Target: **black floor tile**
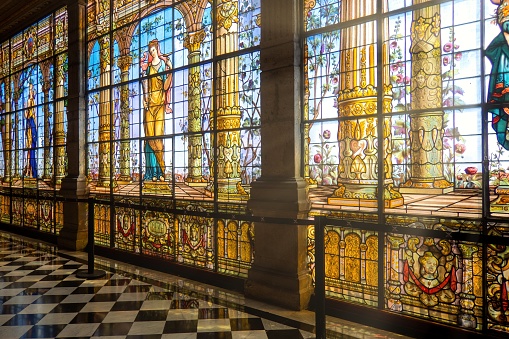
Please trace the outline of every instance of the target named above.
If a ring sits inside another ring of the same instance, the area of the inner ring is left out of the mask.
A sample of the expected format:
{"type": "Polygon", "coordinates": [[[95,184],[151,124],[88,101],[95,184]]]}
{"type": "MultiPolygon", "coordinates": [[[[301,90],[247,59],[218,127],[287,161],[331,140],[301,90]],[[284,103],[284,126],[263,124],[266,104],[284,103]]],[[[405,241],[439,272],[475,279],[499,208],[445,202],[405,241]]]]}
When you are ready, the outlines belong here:
{"type": "MultiPolygon", "coordinates": [[[[37,270],[38,267],[41,267],[39,266],[37,267],[36,267],[34,271],[29,273],[28,275],[48,275],[54,272],[54,270],[37,270]]],[[[28,269],[30,268],[26,268],[26,266],[22,268],[24,269],[28,269]]]]}
{"type": "Polygon", "coordinates": [[[34,325],[40,321],[46,314],[18,314],[5,323],[1,326],[17,326],[30,325],[34,325]]]}
{"type": "Polygon", "coordinates": [[[22,277],[20,276],[5,276],[5,275],[0,277],[0,282],[15,282],[22,277]]]}
{"type": "Polygon", "coordinates": [[[74,317],[70,323],[72,324],[91,323],[101,323],[108,313],[109,312],[87,312],[85,313],[79,313],[74,317]]]}
{"type": "Polygon", "coordinates": [[[84,265],[80,264],[64,264],[62,267],[62,269],[78,269],[82,267],[84,265]]]}
{"type": "Polygon", "coordinates": [[[67,281],[62,281],[58,283],[55,287],[76,287],[80,286],[83,282],[82,280],[65,280],[67,281]]]}
{"type": "Polygon", "coordinates": [[[48,275],[42,279],[40,280],[43,281],[59,281],[64,279],[68,277],[65,275],[48,275]]]}
{"type": "Polygon", "coordinates": [[[189,333],[196,332],[197,330],[198,320],[183,320],[179,321],[167,321],[164,328],[163,333],[167,334],[168,333],[189,333]]]}
{"type": "MultiPolygon", "coordinates": [[[[10,284],[8,288],[10,289],[19,288],[28,288],[34,284],[34,282],[28,282],[24,281],[26,282],[14,282],[11,284],[10,284]]],[[[17,280],[22,277],[16,277],[19,278],[15,280],[17,280]]]]}
{"type": "Polygon", "coordinates": [[[59,303],[67,297],[67,295],[42,295],[42,296],[37,299],[37,300],[32,303],[34,304],[48,304],[59,303]]]}
{"type": "Polygon", "coordinates": [[[28,306],[26,305],[15,304],[13,305],[2,305],[0,308],[0,314],[16,314],[20,312],[28,306]]]}
{"type": "Polygon", "coordinates": [[[92,302],[104,302],[117,301],[118,299],[122,294],[120,293],[100,293],[102,294],[97,294],[89,301],[92,302]]]}
{"type": "Polygon", "coordinates": [[[303,337],[298,329],[289,329],[287,330],[270,330],[266,331],[267,338],[270,339],[302,339],[303,337]]]}
{"type": "Polygon", "coordinates": [[[127,335],[132,326],[132,323],[102,323],[98,328],[94,334],[94,336],[118,336],[127,335]]]}
{"type": "Polygon", "coordinates": [[[87,304],[85,303],[64,303],[56,306],[50,313],[69,313],[78,312],[87,304]]]}
{"type": "Polygon", "coordinates": [[[168,314],[168,310],[140,310],[136,317],[135,321],[166,321],[167,316],[168,314]]]}
{"type": "MultiPolygon", "coordinates": [[[[26,288],[24,291],[17,295],[43,295],[51,289],[52,288],[26,288]]],[[[32,284],[29,286],[33,285],[33,281],[32,284]]]]}
{"type": "Polygon", "coordinates": [[[56,325],[35,325],[20,338],[54,338],[64,329],[66,325],[64,324],[60,324],[56,325]]]}
{"type": "Polygon", "coordinates": [[[79,287],[75,289],[71,294],[94,294],[98,292],[102,287],[79,287]]]}
{"type": "Polygon", "coordinates": [[[142,304],[143,304],[143,301],[117,301],[113,306],[111,310],[112,311],[129,311],[138,310],[140,309],[142,304]]]}
{"type": "Polygon", "coordinates": [[[231,319],[230,320],[231,330],[234,331],[260,330],[264,330],[264,326],[261,319],[259,318],[233,318],[231,319]]]}

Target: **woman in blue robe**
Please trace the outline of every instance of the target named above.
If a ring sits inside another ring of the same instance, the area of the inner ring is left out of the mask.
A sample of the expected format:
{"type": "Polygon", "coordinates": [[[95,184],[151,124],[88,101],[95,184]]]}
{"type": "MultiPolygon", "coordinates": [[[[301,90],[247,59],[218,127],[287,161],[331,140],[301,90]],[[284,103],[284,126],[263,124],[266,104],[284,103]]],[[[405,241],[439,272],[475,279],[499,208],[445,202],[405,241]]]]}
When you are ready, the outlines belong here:
{"type": "Polygon", "coordinates": [[[498,5],[497,12],[497,22],[500,27],[501,31],[493,40],[486,49],[486,55],[492,64],[488,92],[488,103],[492,105],[489,110],[492,114],[492,126],[496,133],[498,141],[502,147],[509,150],[509,133],[508,129],[509,115],[509,0],[491,0],[492,3],[498,5]]]}

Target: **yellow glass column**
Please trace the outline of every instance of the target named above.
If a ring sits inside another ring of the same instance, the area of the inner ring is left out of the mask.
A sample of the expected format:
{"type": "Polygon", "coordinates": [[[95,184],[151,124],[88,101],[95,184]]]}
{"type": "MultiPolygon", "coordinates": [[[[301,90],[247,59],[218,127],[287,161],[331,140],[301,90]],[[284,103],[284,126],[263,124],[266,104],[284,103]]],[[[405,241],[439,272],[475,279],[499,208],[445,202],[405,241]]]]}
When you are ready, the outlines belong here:
{"type": "Polygon", "coordinates": [[[57,66],[55,97],[57,101],[55,105],[54,127],[53,130],[54,134],[53,138],[54,142],[54,173],[53,177],[54,185],[60,185],[62,180],[66,174],[66,149],[65,151],[66,143],[66,136],[64,123],[64,102],[63,98],[65,93],[64,88],[64,79],[65,75],[63,71],[63,66],[66,61],[67,56],[64,54],[58,56],[57,61],[57,66]]]}
{"type": "MultiPolygon", "coordinates": [[[[188,76],[188,129],[189,133],[188,140],[188,176],[185,182],[190,186],[206,186],[207,183],[202,174],[202,136],[200,132],[202,131],[201,120],[201,85],[200,66],[190,66],[188,76]]],[[[197,64],[200,60],[200,48],[202,43],[205,38],[205,31],[202,29],[188,34],[184,41],[184,46],[189,50],[188,59],[190,65],[197,64]]]]}
{"type": "MultiPolygon", "coordinates": [[[[241,114],[239,102],[239,58],[234,56],[218,62],[216,86],[218,93],[216,118],[217,138],[217,197],[222,200],[246,200],[250,197],[241,185],[241,176],[240,159],[241,147],[240,130],[241,114]]],[[[238,51],[238,14],[237,1],[224,0],[218,5],[217,12],[218,29],[216,44],[217,54],[222,55],[238,51]]]]}
{"type": "MultiPolygon", "coordinates": [[[[340,158],[338,182],[338,187],[328,201],[330,205],[335,205],[376,208],[378,204],[378,199],[383,196],[385,207],[395,207],[403,204],[403,198],[393,187],[391,154],[390,150],[392,137],[391,130],[391,118],[380,119],[378,112],[378,91],[383,89],[383,113],[391,112],[392,90],[390,86],[386,86],[382,89],[376,88],[376,65],[387,65],[388,51],[384,45],[384,60],[376,60],[376,39],[377,35],[376,22],[368,22],[346,28],[341,31],[341,46],[340,69],[342,75],[338,95],[338,107],[339,125],[338,138],[340,146],[340,158]],[[383,195],[379,196],[378,191],[378,175],[383,175],[383,195]],[[378,169],[378,157],[380,152],[384,158],[384,169],[378,169]],[[383,135],[379,136],[377,130],[377,125],[380,121],[384,124],[383,129],[383,135]],[[382,148],[381,153],[378,148],[382,148]]],[[[369,1],[360,7],[358,0],[342,1],[341,21],[346,22],[372,14],[376,11],[376,1],[369,1]]],[[[388,84],[388,72],[384,72],[383,84],[388,84]]]]}
{"type": "MultiPolygon", "coordinates": [[[[409,134],[410,144],[410,179],[400,186],[400,193],[412,193],[443,194],[453,190],[453,184],[447,181],[444,176],[443,165],[443,155],[444,113],[441,109],[442,103],[441,54],[440,21],[440,7],[436,5],[414,11],[411,29],[411,44],[410,51],[412,59],[411,96],[411,109],[420,111],[410,114],[410,130],[409,134]]],[[[424,3],[429,0],[420,0],[415,3],[424,3]]]]}
{"type": "Polygon", "coordinates": [[[5,101],[4,105],[5,113],[4,123],[2,127],[2,140],[4,156],[5,168],[3,182],[8,183],[12,182],[12,165],[11,161],[12,147],[12,142],[11,131],[12,127],[11,120],[12,118],[10,113],[11,111],[11,95],[9,78],[4,78],[5,97],[5,101]]]}
{"type": "MultiPolygon", "coordinates": [[[[110,89],[108,88],[100,91],[99,96],[99,174],[97,186],[100,187],[109,187],[112,183],[110,176],[111,176],[110,146],[111,140],[111,100],[110,89]]],[[[108,37],[104,37],[99,40],[100,50],[100,87],[104,88],[110,86],[110,42],[108,37]]]]}
{"type": "Polygon", "coordinates": [[[131,109],[129,103],[129,88],[127,82],[129,79],[129,69],[132,63],[132,56],[125,54],[118,59],[117,63],[120,70],[120,76],[122,84],[121,86],[120,101],[121,108],[120,117],[120,160],[119,158],[120,176],[118,181],[124,183],[129,183],[132,181],[130,164],[130,143],[129,139],[130,135],[130,128],[129,117],[131,113],[131,109]]]}

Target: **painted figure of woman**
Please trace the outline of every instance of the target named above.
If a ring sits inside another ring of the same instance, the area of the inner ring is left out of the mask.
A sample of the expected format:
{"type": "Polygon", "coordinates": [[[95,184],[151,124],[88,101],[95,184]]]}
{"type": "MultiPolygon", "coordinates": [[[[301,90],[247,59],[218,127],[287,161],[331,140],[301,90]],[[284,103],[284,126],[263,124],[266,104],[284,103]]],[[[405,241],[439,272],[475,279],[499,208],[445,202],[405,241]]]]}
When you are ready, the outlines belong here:
{"type": "Polygon", "coordinates": [[[509,116],[509,0],[490,0],[493,4],[498,5],[496,13],[496,19],[501,31],[492,41],[486,50],[486,55],[492,64],[492,68],[490,78],[488,92],[488,103],[495,105],[488,110],[492,113],[492,126],[496,133],[498,142],[505,148],[509,150],[509,132],[508,128],[509,116]]]}
{"type": "Polygon", "coordinates": [[[26,144],[27,152],[24,172],[24,176],[29,177],[37,178],[37,165],[35,152],[37,144],[37,127],[36,123],[35,92],[34,88],[32,83],[29,83],[29,88],[28,99],[26,105],[27,109],[25,111],[25,130],[26,144]]]}
{"type": "Polygon", "coordinates": [[[159,181],[164,181],[165,162],[164,159],[164,144],[163,139],[159,137],[164,135],[165,127],[165,113],[171,113],[170,102],[171,104],[170,89],[172,82],[172,78],[171,74],[162,74],[171,69],[171,63],[167,55],[161,53],[158,39],[150,41],[148,47],[149,51],[144,53],[140,61],[143,75],[147,76],[147,80],[143,80],[143,88],[144,96],[143,100],[144,114],[143,124],[146,139],[144,147],[145,163],[145,171],[144,180],[159,181]]]}

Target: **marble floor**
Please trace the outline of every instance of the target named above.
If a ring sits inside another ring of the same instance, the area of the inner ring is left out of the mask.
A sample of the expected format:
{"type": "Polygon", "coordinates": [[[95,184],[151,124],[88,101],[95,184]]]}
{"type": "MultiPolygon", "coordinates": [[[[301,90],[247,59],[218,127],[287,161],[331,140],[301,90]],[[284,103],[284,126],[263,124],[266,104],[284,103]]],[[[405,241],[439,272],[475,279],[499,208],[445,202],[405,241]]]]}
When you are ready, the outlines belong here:
{"type": "MultiPolygon", "coordinates": [[[[176,339],[199,338],[277,338],[315,338],[314,313],[309,311],[290,311],[245,298],[242,294],[131,265],[103,258],[96,258],[96,268],[104,270],[106,274],[103,278],[87,280],[76,277],[76,270],[87,269],[85,253],[62,251],[51,245],[0,231],[0,338],[148,338],[172,338],[176,339]]],[[[327,317],[327,338],[380,338],[393,339],[406,337],[338,319],[327,317]]]]}

